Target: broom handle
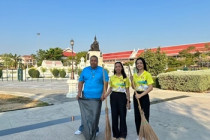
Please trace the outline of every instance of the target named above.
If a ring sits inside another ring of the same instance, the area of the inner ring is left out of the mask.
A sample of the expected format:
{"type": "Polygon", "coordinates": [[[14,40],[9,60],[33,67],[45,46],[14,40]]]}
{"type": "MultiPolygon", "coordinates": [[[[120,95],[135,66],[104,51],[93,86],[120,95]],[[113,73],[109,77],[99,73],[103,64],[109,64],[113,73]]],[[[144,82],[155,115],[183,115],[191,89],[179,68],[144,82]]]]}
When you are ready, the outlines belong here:
{"type": "MultiPolygon", "coordinates": [[[[132,83],[132,84],[134,87],[134,91],[136,95],[138,94],[135,87],[134,82],[134,81],[130,79],[132,83]]],[[[139,110],[143,110],[141,108],[139,99],[137,99],[138,105],[139,110]]],[[[133,76],[131,72],[130,65],[129,66],[128,65],[129,69],[130,76],[133,76]]]]}
{"type": "MultiPolygon", "coordinates": [[[[105,85],[105,75],[104,68],[104,64],[102,65],[103,69],[103,83],[104,83],[103,87],[104,85],[103,89],[105,94],[106,94],[105,85]]],[[[107,97],[105,100],[106,107],[107,109],[107,97]]]]}

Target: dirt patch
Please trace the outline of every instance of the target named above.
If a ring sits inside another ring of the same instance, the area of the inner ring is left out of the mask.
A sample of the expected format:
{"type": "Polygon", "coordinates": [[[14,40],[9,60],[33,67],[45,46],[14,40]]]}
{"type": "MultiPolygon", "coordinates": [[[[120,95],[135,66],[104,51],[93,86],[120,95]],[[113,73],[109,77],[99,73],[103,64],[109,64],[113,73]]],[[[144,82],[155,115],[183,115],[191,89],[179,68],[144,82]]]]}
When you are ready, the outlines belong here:
{"type": "Polygon", "coordinates": [[[26,97],[10,95],[6,94],[0,94],[0,112],[12,111],[13,110],[24,109],[28,108],[37,107],[46,106],[50,104],[37,100],[34,100],[26,97]]]}

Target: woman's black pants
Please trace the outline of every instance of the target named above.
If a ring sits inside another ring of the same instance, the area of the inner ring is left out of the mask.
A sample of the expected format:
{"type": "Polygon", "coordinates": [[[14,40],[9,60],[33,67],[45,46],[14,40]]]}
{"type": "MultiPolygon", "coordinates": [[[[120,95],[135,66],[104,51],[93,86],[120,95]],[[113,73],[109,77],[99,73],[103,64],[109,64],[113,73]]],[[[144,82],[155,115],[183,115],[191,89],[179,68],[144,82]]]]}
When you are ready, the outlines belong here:
{"type": "Polygon", "coordinates": [[[124,93],[116,92],[112,92],[110,96],[111,111],[112,119],[112,127],[113,137],[118,138],[126,138],[127,134],[126,116],[127,111],[126,107],[127,101],[126,94],[124,93]],[[119,122],[120,122],[120,126],[119,128],[118,123],[119,122]],[[119,120],[120,117],[120,121],[119,120]]]}
{"type": "MultiPolygon", "coordinates": [[[[150,103],[149,96],[147,93],[146,95],[142,97],[139,99],[142,110],[143,109],[146,120],[149,122],[150,108],[150,103]]],[[[139,134],[139,133],[141,122],[141,118],[138,106],[138,104],[137,100],[135,96],[135,92],[133,96],[134,109],[135,121],[136,128],[137,134],[138,136],[139,134]]],[[[143,92],[138,92],[136,93],[140,94],[143,92]]]]}

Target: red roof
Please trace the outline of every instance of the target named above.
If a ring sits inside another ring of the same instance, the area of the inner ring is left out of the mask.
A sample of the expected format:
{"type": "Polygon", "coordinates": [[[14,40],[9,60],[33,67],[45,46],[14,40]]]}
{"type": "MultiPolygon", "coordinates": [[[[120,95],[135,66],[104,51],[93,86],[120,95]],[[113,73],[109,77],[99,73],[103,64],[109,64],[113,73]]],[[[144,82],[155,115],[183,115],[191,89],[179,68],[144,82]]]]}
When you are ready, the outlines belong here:
{"type": "MultiPolygon", "coordinates": [[[[206,44],[210,45],[210,43],[208,42],[206,43],[201,43],[193,44],[181,45],[175,46],[161,47],[161,52],[165,52],[167,54],[165,55],[171,56],[178,55],[180,51],[181,51],[193,46],[194,47],[196,48],[190,52],[195,53],[197,51],[201,51],[199,52],[205,51],[205,46],[206,44]]],[[[137,54],[136,55],[137,58],[142,52],[143,54],[144,50],[138,50],[137,54]]],[[[157,48],[153,48],[150,50],[155,51],[157,50],[157,48]]]]}
{"type": "MultiPolygon", "coordinates": [[[[63,56],[68,57],[72,56],[72,52],[63,52],[63,56]]],[[[73,56],[76,56],[76,54],[77,53],[73,52],[73,56]]]]}
{"type": "Polygon", "coordinates": [[[107,60],[122,59],[126,59],[130,58],[131,55],[133,51],[123,51],[123,52],[109,53],[103,54],[103,60],[107,60]]]}
{"type": "Polygon", "coordinates": [[[76,54],[73,50],[73,54],[72,56],[72,52],[71,48],[67,47],[69,48],[64,49],[63,52],[63,56],[65,57],[76,56],[76,54]]]}

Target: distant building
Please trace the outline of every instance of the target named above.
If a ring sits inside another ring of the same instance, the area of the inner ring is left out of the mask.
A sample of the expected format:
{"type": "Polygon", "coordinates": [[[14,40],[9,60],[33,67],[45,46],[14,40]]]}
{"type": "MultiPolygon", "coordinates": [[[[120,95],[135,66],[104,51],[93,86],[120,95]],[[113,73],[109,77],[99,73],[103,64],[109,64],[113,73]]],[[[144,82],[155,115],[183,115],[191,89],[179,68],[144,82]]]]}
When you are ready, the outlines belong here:
{"type": "Polygon", "coordinates": [[[36,65],[36,61],[34,57],[33,59],[33,56],[29,55],[23,55],[21,58],[21,60],[22,64],[23,64],[28,67],[28,66],[32,66],[36,65]]]}
{"type": "Polygon", "coordinates": [[[132,54],[136,52],[134,51],[122,51],[124,52],[119,52],[107,53],[103,54],[103,62],[106,63],[113,63],[117,61],[126,62],[126,61],[130,61],[130,59],[133,59],[136,57],[133,58],[132,55],[132,54]]]}
{"type": "MultiPolygon", "coordinates": [[[[142,53],[146,50],[144,49],[139,50],[135,51],[136,50],[130,51],[125,51],[117,52],[107,53],[103,54],[103,62],[106,63],[113,63],[117,61],[126,62],[132,60],[136,58],[142,53]]],[[[161,52],[165,52],[167,56],[178,56],[180,51],[184,50],[190,47],[195,47],[195,49],[190,52],[192,53],[196,53],[197,51],[201,52],[205,52],[206,51],[205,47],[206,45],[210,46],[210,42],[205,42],[207,43],[200,43],[192,44],[180,45],[174,46],[160,47],[161,51],[161,52]]],[[[155,51],[158,49],[156,48],[151,48],[151,51],[155,51]]]]}
{"type": "Polygon", "coordinates": [[[72,52],[71,48],[67,47],[69,48],[64,49],[63,52],[63,56],[65,57],[76,56],[76,54],[73,50],[73,54],[72,56],[72,52]]]}
{"type": "MultiPolygon", "coordinates": [[[[161,52],[165,52],[167,56],[178,56],[180,51],[184,50],[190,47],[195,47],[195,49],[190,52],[192,53],[196,53],[197,51],[201,52],[205,52],[206,50],[205,51],[205,46],[208,45],[210,46],[210,42],[205,42],[207,43],[202,43],[190,44],[180,45],[174,46],[160,47],[161,48],[161,52]]],[[[138,50],[137,55],[138,56],[143,52],[145,51],[143,50],[138,50]]],[[[150,50],[155,51],[157,50],[157,48],[153,48],[150,50]]]]}
{"type": "Polygon", "coordinates": [[[41,64],[42,67],[51,68],[59,68],[63,67],[63,63],[60,61],[44,60],[42,62],[42,66],[41,64]]]}

